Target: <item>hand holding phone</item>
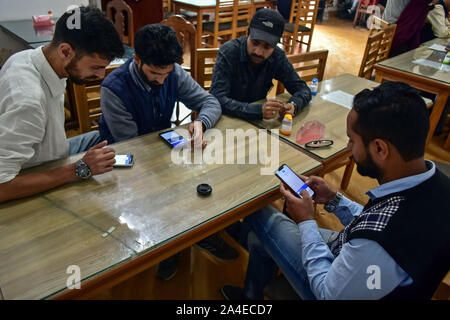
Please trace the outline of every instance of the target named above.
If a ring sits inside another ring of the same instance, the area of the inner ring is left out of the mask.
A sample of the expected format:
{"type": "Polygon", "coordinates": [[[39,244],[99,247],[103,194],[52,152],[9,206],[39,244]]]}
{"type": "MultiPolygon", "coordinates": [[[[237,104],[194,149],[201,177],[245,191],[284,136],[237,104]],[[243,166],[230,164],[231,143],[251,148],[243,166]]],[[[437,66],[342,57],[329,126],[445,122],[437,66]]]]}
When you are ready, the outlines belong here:
{"type": "Polygon", "coordinates": [[[296,195],[300,198],[303,197],[299,194],[304,190],[306,190],[312,198],[315,192],[305,184],[303,180],[284,163],[275,173],[278,178],[285,183],[288,188],[296,195]]]}
{"type": "Polygon", "coordinates": [[[300,198],[294,195],[292,191],[288,189],[287,185],[283,182],[281,182],[280,187],[280,191],[285,199],[285,206],[283,212],[286,214],[294,221],[298,224],[304,221],[309,220],[314,220],[314,202],[306,190],[307,189],[302,190],[304,198],[300,198]]]}

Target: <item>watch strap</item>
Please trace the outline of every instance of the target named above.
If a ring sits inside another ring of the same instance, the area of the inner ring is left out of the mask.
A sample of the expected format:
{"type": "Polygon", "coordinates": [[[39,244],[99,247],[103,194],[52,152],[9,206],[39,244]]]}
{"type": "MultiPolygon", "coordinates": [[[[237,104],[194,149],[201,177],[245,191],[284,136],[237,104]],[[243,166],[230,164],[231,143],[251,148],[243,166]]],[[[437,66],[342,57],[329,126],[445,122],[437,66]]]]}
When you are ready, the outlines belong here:
{"type": "Polygon", "coordinates": [[[86,179],[90,178],[92,174],[90,167],[81,159],[75,163],[76,171],[76,175],[81,178],[86,179]],[[79,173],[80,167],[86,167],[89,173],[87,176],[81,176],[79,173]]]}
{"type": "Polygon", "coordinates": [[[332,212],[339,204],[339,203],[343,196],[342,195],[339,191],[337,191],[335,197],[324,205],[324,209],[328,211],[328,212],[332,212]]]}

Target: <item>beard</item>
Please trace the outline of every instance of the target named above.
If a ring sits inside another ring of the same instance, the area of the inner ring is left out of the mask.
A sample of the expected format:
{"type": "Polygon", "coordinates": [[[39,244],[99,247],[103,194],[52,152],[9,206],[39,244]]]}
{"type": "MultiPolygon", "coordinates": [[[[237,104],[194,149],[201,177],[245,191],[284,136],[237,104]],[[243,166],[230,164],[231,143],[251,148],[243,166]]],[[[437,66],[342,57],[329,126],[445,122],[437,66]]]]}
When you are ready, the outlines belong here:
{"type": "Polygon", "coordinates": [[[79,59],[76,55],[65,68],[65,70],[68,75],[68,79],[72,81],[74,83],[78,85],[82,85],[87,83],[89,80],[93,80],[97,78],[96,76],[91,76],[86,78],[82,78],[78,76],[80,72],[76,64],[79,59]]]}
{"type": "Polygon", "coordinates": [[[151,88],[152,89],[156,90],[160,89],[162,85],[161,85],[156,81],[150,81],[145,74],[142,69],[142,63],[140,67],[138,67],[138,72],[140,76],[151,88]]]}
{"type": "Polygon", "coordinates": [[[267,60],[262,56],[261,56],[254,54],[250,54],[250,59],[252,63],[256,65],[260,65],[264,63],[267,60]]]}
{"type": "Polygon", "coordinates": [[[369,153],[367,151],[366,156],[366,157],[363,161],[359,162],[358,163],[355,159],[355,162],[357,166],[357,172],[362,176],[367,176],[371,178],[377,179],[381,177],[381,173],[379,168],[377,167],[369,153]]]}

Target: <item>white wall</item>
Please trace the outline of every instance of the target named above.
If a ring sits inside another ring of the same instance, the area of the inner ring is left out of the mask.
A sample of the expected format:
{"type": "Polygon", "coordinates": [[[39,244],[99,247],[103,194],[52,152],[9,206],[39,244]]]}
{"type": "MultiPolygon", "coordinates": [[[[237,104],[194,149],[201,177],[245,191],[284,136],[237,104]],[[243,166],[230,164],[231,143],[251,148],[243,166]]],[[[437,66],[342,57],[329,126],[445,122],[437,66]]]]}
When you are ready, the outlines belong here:
{"type": "MultiPolygon", "coordinates": [[[[32,15],[39,15],[46,14],[50,9],[55,17],[59,17],[65,12],[69,5],[73,5],[88,4],[89,0],[0,0],[0,21],[16,20],[31,19],[32,15]]],[[[93,2],[98,4],[101,0],[94,0],[93,2]]]]}

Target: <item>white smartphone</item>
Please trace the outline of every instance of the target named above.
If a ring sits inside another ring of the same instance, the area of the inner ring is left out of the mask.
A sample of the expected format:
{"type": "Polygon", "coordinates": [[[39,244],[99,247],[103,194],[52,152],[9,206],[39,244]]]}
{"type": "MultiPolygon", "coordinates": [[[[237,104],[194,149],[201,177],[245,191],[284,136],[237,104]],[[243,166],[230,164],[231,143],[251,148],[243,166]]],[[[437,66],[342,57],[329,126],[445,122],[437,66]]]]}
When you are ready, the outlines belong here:
{"type": "Polygon", "coordinates": [[[310,196],[311,197],[313,197],[314,193],[314,192],[309,186],[305,184],[303,180],[285,164],[283,164],[275,173],[276,176],[281,180],[289,187],[291,191],[299,197],[302,198],[301,194],[300,196],[301,191],[306,189],[310,196]]]}
{"type": "Polygon", "coordinates": [[[134,156],[131,154],[128,154],[124,155],[115,155],[115,157],[116,163],[112,166],[115,167],[131,167],[134,163],[134,156]]]}

